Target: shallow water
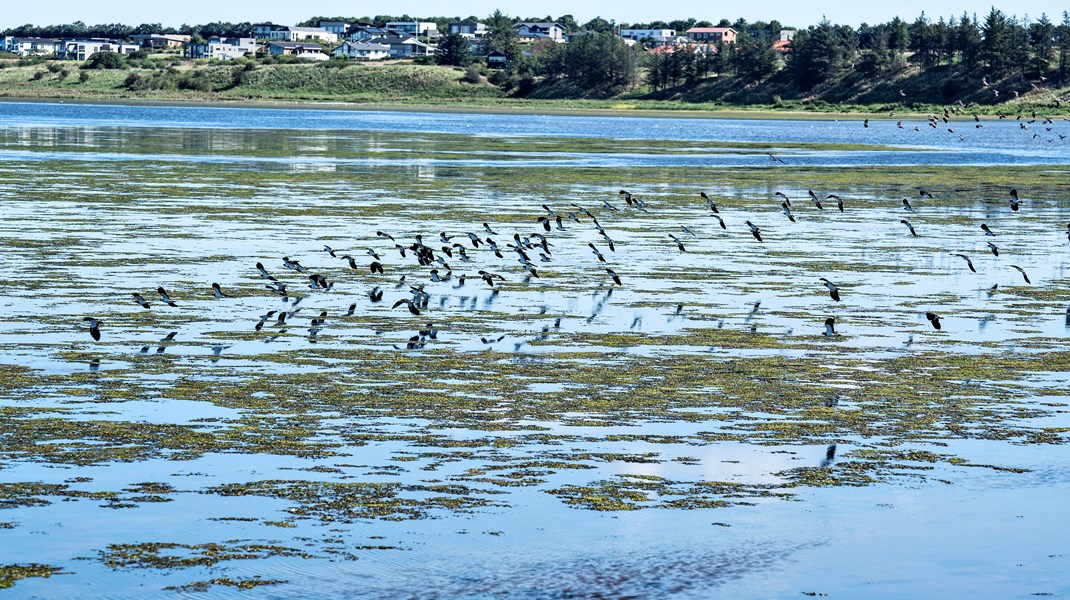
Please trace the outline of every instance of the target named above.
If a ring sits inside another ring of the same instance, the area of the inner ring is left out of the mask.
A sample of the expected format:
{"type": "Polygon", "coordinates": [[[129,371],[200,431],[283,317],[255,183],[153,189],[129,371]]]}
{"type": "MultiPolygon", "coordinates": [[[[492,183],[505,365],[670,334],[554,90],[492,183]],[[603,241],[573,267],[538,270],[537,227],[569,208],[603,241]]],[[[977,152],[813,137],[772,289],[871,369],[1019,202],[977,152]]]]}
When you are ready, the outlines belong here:
{"type": "Polygon", "coordinates": [[[0,355],[0,565],[54,566],[54,576],[18,579],[10,593],[20,597],[170,597],[203,589],[225,596],[303,597],[311,587],[338,597],[782,597],[813,593],[850,597],[1067,595],[1064,501],[1070,482],[1065,338],[1069,329],[1065,135],[1070,125],[960,121],[964,140],[909,123],[793,122],[2,104],[0,108],[0,355]],[[453,277],[440,283],[376,230],[409,247],[417,235],[450,265],[453,277]],[[529,276],[506,245],[537,231],[553,246],[526,250],[540,276],[529,276]],[[390,307],[415,285],[430,294],[421,316],[390,307]],[[307,276],[283,268],[285,255],[335,283],[329,291],[309,288],[307,276]],[[253,266],[259,261],[291,290],[285,299],[269,292],[253,266]],[[440,231],[465,247],[470,261],[441,252],[440,231]],[[564,217],[561,229],[542,229],[543,203],[564,217]],[[470,242],[468,232],[496,239],[504,258],[470,242]],[[100,317],[102,341],[93,343],[82,317],[100,317]],[[615,243],[614,252],[579,207],[589,209],[615,243]],[[323,251],[324,244],[355,257],[357,269],[323,251]],[[791,198],[795,224],[782,214],[777,190],[791,198]],[[380,254],[386,274],[371,275],[369,248],[380,254]],[[621,188],[648,202],[643,211],[627,206],[621,188]],[[503,275],[492,288],[478,278],[480,268],[503,275]],[[438,334],[405,347],[430,321],[438,334]],[[840,285],[841,302],[833,302],[820,277],[840,285]],[[1020,212],[1008,208],[1011,187],[1023,198],[1020,212]],[[698,191],[715,199],[722,229],[698,191]],[[161,303],[156,286],[167,288],[177,306],[161,303]],[[747,219],[762,227],[763,243],[750,236],[747,219]],[[939,332],[925,318],[929,310],[942,316],[939,332]],[[821,211],[806,196],[811,188],[826,203],[821,211]],[[831,315],[839,336],[821,335],[831,315]],[[212,281],[231,297],[213,298],[212,281]]]}

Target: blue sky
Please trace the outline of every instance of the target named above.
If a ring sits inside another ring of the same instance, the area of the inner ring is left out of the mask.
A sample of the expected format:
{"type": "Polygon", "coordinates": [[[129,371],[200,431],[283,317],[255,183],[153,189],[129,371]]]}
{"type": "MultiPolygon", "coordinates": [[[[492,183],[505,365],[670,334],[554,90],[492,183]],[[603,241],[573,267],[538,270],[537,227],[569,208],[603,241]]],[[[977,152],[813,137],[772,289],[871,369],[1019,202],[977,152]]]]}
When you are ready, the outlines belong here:
{"type": "MultiPolygon", "coordinates": [[[[0,14],[0,29],[30,23],[39,25],[80,20],[89,23],[121,22],[133,25],[144,22],[174,25],[215,21],[269,21],[290,24],[315,15],[408,13],[412,15],[485,16],[497,8],[510,15],[523,16],[572,14],[582,22],[597,16],[622,22],[631,22],[692,17],[714,21],[724,18],[732,20],[742,17],[749,21],[777,19],[786,24],[804,27],[818,22],[824,14],[831,22],[853,25],[884,22],[898,16],[911,22],[923,11],[935,20],[939,16],[961,15],[964,11],[984,16],[993,4],[955,0],[943,1],[902,0],[894,2],[854,1],[836,0],[821,4],[787,0],[760,0],[740,4],[690,0],[663,3],[635,0],[596,0],[579,3],[572,0],[543,0],[539,2],[511,3],[489,0],[457,0],[448,3],[437,0],[404,0],[388,2],[339,2],[335,0],[270,0],[223,2],[204,0],[184,0],[177,2],[88,2],[82,0],[50,0],[46,2],[7,0],[0,14]]],[[[1063,11],[1070,7],[1050,0],[1016,0],[994,4],[1005,13],[1035,18],[1045,11],[1052,20],[1058,22],[1063,11]]]]}

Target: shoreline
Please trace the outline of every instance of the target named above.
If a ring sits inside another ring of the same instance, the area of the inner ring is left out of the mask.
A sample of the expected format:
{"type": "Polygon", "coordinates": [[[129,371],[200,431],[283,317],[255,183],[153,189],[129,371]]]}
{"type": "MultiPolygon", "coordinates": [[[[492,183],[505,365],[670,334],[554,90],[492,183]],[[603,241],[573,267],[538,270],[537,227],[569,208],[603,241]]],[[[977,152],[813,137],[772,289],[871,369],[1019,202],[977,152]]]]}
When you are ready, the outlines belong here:
{"type": "Polygon", "coordinates": [[[454,114],[505,114],[526,115],[706,119],[800,120],[835,121],[855,119],[892,120],[903,118],[924,118],[924,113],[898,113],[894,116],[857,112],[815,112],[766,109],[678,109],[570,107],[550,106],[495,106],[475,104],[413,104],[382,102],[359,103],[339,101],[233,100],[100,98],[26,97],[0,96],[0,103],[101,105],[160,107],[273,109],[278,110],[309,110],[371,112],[400,112],[454,114]]]}

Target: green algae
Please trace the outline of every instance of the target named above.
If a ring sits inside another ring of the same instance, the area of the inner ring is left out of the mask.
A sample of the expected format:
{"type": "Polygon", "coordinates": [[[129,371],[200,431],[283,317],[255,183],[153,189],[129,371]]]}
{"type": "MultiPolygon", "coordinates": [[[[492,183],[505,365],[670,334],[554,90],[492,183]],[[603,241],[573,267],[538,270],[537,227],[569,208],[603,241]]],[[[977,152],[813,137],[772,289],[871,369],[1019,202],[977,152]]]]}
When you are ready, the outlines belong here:
{"type": "Polygon", "coordinates": [[[15,586],[15,581],[31,577],[37,577],[48,578],[53,575],[63,573],[61,568],[53,566],[33,563],[26,564],[0,565],[0,589],[9,588],[15,586]]]}

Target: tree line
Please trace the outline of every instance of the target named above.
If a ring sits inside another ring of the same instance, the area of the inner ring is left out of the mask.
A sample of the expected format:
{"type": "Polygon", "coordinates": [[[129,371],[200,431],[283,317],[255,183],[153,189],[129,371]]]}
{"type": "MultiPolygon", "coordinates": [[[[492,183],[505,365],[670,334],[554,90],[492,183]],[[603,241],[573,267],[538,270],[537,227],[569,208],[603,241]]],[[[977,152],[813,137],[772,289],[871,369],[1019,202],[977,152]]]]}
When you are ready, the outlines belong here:
{"type": "MultiPolygon", "coordinates": [[[[641,81],[656,90],[693,83],[714,76],[735,76],[753,82],[775,77],[788,78],[803,91],[849,73],[864,78],[879,78],[912,69],[912,73],[943,79],[962,77],[1019,83],[1053,81],[1062,86],[1070,84],[1070,12],[1064,12],[1057,24],[1047,16],[1020,19],[993,8],[982,18],[967,14],[934,20],[923,14],[910,23],[897,17],[886,23],[854,27],[834,24],[826,20],[796,31],[786,54],[774,49],[784,25],[777,21],[750,23],[744,20],[711,22],[692,19],[620,24],[598,17],[581,24],[571,14],[520,19],[497,12],[485,18],[412,17],[406,14],[365,17],[312,17],[301,24],[315,25],[324,20],[372,23],[380,27],[391,21],[434,21],[442,32],[448,31],[448,24],[459,21],[484,21],[489,31],[479,47],[484,54],[494,50],[505,54],[509,64],[506,78],[527,81],[567,82],[586,93],[607,94],[635,86],[641,81]],[[680,35],[693,26],[716,26],[735,28],[739,41],[706,51],[684,46],[673,52],[643,52],[642,46],[630,47],[614,34],[621,28],[644,29],[675,29],[680,35]],[[513,26],[522,21],[556,22],[575,35],[567,46],[544,41],[522,49],[513,26]]],[[[2,35],[68,38],[100,37],[125,38],[138,33],[176,33],[203,37],[252,35],[253,23],[218,22],[174,28],[155,23],[128,26],[123,24],[87,25],[80,21],[70,24],[39,27],[28,25],[3,30],[2,35]]],[[[439,42],[439,62],[463,66],[472,60],[470,41],[446,34],[439,42]]]]}

